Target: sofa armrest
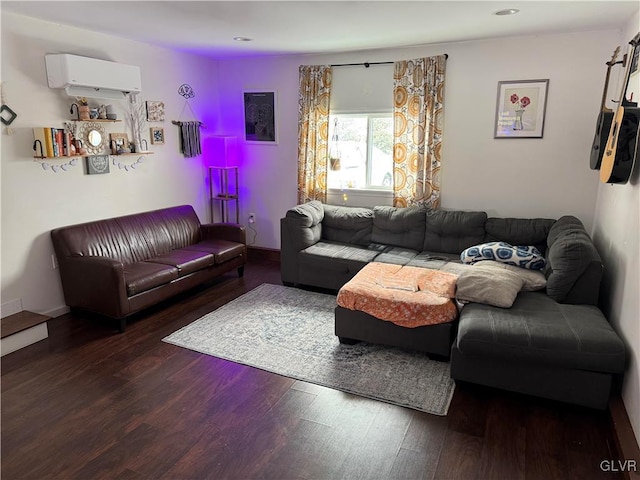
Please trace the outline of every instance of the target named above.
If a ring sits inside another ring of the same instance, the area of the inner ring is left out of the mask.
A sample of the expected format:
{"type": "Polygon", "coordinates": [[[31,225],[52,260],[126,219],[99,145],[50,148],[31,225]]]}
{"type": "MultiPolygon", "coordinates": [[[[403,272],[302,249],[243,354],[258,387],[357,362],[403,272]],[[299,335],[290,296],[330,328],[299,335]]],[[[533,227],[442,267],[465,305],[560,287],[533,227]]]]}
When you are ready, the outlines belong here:
{"type": "Polygon", "coordinates": [[[246,230],[244,226],[234,223],[217,223],[213,224],[205,224],[201,225],[202,236],[204,240],[211,239],[221,239],[241,243],[246,245],[246,230]]]}
{"type": "Polygon", "coordinates": [[[68,257],[60,262],[60,274],[66,303],[70,307],[87,309],[114,318],[124,318],[130,311],[124,275],[124,266],[122,262],[105,257],[97,257],[79,256],[77,257],[68,257]]]}

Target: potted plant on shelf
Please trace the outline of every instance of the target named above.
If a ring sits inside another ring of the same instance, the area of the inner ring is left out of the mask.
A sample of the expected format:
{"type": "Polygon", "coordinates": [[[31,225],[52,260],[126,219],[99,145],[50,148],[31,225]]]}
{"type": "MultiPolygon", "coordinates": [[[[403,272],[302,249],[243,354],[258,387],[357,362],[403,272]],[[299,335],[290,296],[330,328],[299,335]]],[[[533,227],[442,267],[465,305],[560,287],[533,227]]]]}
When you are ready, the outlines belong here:
{"type": "Polygon", "coordinates": [[[87,99],[84,97],[77,97],[79,104],[78,110],[79,114],[79,119],[82,120],[90,120],[90,108],[89,108],[87,99]]]}

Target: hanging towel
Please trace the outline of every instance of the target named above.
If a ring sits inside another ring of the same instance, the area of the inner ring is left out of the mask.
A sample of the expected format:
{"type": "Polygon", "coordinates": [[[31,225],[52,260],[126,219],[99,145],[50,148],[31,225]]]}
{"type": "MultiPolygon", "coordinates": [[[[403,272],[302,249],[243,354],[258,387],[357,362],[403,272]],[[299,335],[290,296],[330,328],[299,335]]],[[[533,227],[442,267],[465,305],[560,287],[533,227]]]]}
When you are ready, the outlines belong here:
{"type": "Polygon", "coordinates": [[[180,122],[181,151],[187,158],[196,156],[201,154],[200,130],[201,122],[197,121],[189,121],[187,122],[180,122]]]}

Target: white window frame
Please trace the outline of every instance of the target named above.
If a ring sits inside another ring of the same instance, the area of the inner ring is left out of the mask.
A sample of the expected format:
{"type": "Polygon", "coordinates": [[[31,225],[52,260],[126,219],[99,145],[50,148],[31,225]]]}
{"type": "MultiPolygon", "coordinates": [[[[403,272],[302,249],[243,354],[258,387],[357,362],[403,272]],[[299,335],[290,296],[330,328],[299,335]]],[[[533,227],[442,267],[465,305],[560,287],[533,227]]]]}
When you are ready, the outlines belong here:
{"type": "MultiPolygon", "coordinates": [[[[389,110],[381,111],[361,111],[357,112],[351,111],[347,112],[337,111],[330,114],[329,124],[333,126],[333,120],[335,116],[342,117],[367,117],[367,134],[366,171],[366,187],[362,188],[350,188],[346,187],[342,188],[330,187],[328,192],[334,194],[345,191],[356,193],[357,192],[366,195],[378,196],[383,199],[392,196],[393,188],[393,184],[388,187],[380,186],[371,186],[371,169],[372,141],[372,118],[388,118],[393,120],[393,112],[389,110]],[[376,193],[381,194],[385,195],[376,195],[376,193]]],[[[331,151],[331,136],[330,134],[329,145],[329,151],[331,151]]],[[[390,166],[393,168],[393,158],[390,166]]]]}

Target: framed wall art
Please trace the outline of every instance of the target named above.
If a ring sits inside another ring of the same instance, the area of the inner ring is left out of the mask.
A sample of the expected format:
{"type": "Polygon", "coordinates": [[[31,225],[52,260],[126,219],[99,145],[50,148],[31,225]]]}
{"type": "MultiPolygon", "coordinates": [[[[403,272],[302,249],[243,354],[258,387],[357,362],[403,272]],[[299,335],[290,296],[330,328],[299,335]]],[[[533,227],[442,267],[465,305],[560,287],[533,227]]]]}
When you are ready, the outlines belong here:
{"type": "Polygon", "coordinates": [[[151,143],[156,145],[165,143],[164,135],[164,131],[163,128],[153,127],[151,127],[150,131],[151,143]]]}
{"type": "Polygon", "coordinates": [[[250,143],[277,144],[276,119],[276,91],[244,91],[244,104],[245,140],[250,143]]]}
{"type": "Polygon", "coordinates": [[[87,169],[86,172],[88,175],[101,174],[105,174],[110,172],[109,167],[109,155],[99,155],[97,156],[90,156],[86,157],[86,165],[87,169]]]}
{"type": "Polygon", "coordinates": [[[165,120],[164,107],[164,103],[160,101],[146,101],[147,121],[152,122],[162,122],[165,120]]]}
{"type": "Polygon", "coordinates": [[[542,138],[549,81],[548,79],[533,80],[499,81],[498,86],[494,138],[542,138]]]}

